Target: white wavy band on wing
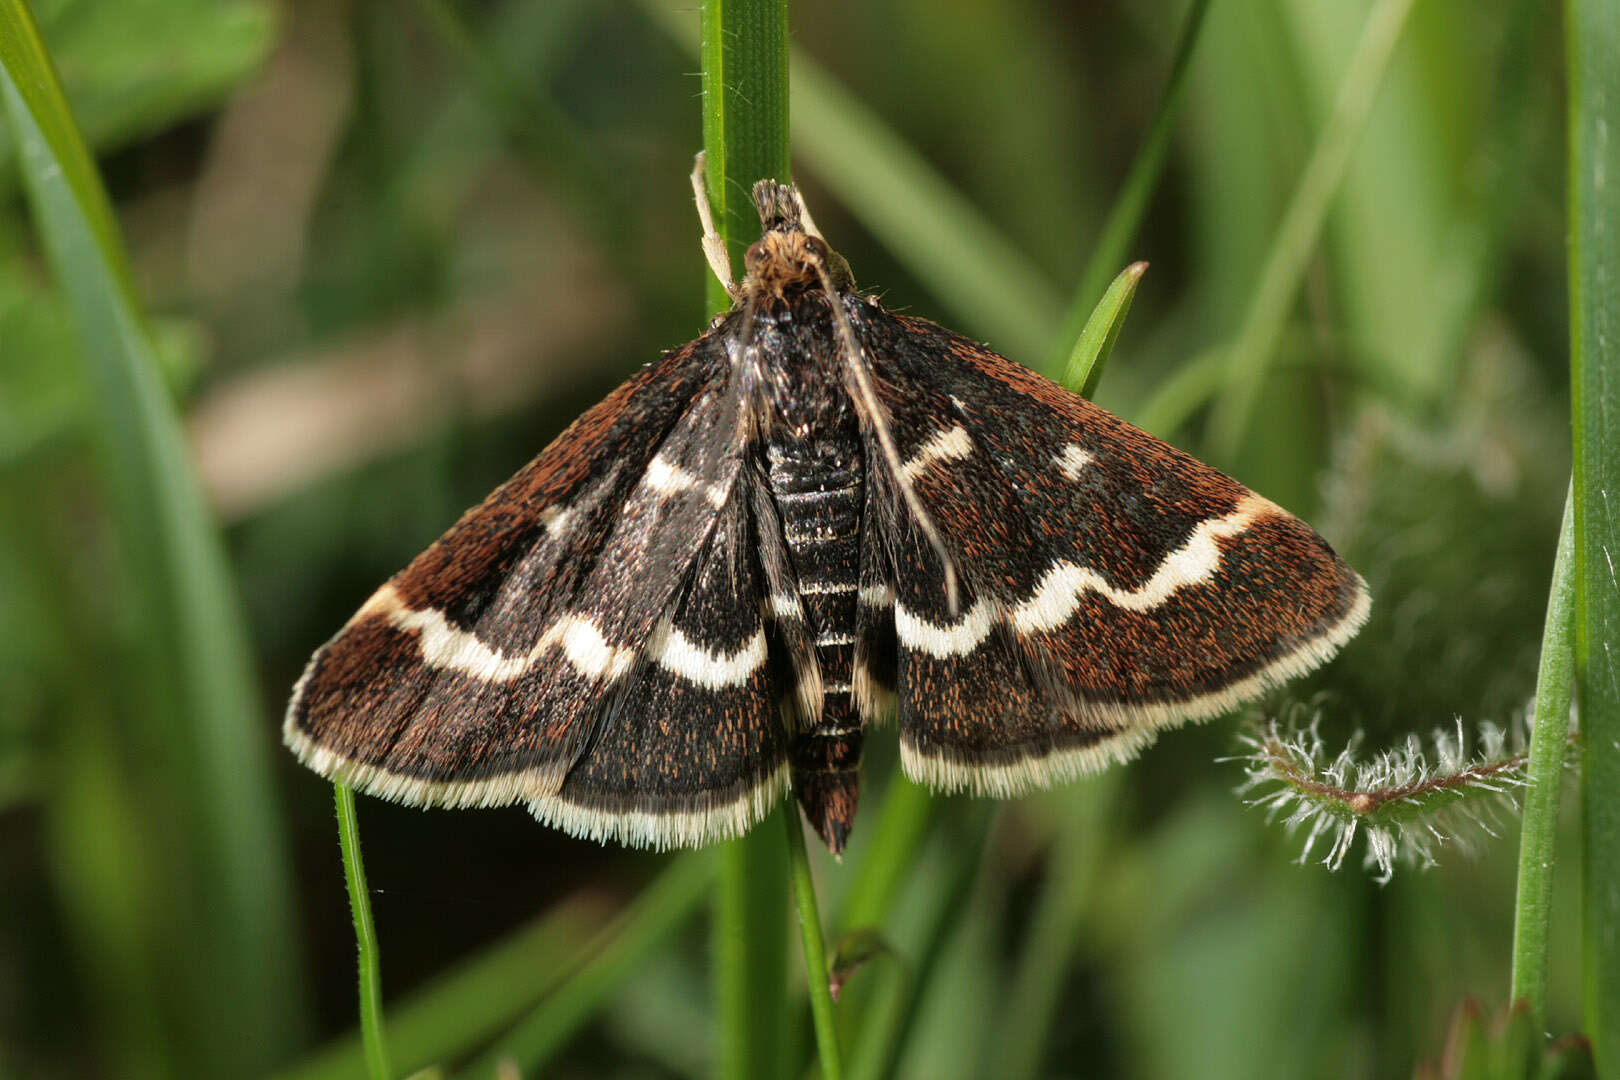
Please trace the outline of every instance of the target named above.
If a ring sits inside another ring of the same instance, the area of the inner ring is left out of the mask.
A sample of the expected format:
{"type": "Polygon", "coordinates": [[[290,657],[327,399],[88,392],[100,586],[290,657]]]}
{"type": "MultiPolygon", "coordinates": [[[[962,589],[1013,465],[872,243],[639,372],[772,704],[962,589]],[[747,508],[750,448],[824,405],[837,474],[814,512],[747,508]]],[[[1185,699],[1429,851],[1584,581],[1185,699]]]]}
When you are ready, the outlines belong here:
{"type": "Polygon", "coordinates": [[[895,603],[894,611],[897,633],[902,644],[939,658],[968,654],[986,639],[998,616],[1022,634],[1054,629],[1071,619],[1088,593],[1100,594],[1117,607],[1137,612],[1151,610],[1169,599],[1177,590],[1208,581],[1218,570],[1221,558],[1218,540],[1240,535],[1260,516],[1281,513],[1272,503],[1257,496],[1249,496],[1229,514],[1200,522],[1181,546],[1164,557],[1148,580],[1136,589],[1118,589],[1093,570],[1061,559],[1047,569],[1028,600],[997,612],[988,600],[980,600],[956,622],[935,623],[895,603]]]}
{"type": "Polygon", "coordinates": [[[1221,552],[1217,540],[1240,535],[1263,513],[1276,511],[1274,505],[1256,496],[1243,500],[1235,510],[1225,516],[1200,522],[1180,547],[1166,556],[1146,582],[1136,589],[1115,589],[1093,569],[1061,560],[1047,570],[1030,599],[1006,611],[1007,621],[1018,631],[1028,633],[1054,629],[1070,620],[1087,593],[1097,593],[1124,610],[1140,612],[1154,609],[1181,588],[1202,583],[1214,576],[1220,566],[1221,552]]]}
{"type": "Polygon", "coordinates": [[[666,619],[656,627],[648,642],[648,658],[666,671],[709,689],[745,685],[765,661],[767,653],[766,639],[762,628],[736,650],[729,653],[708,650],[690,639],[666,619]]]}
{"type": "Polygon", "coordinates": [[[1117,728],[1111,735],[1093,745],[1053,750],[1030,748],[1027,758],[999,762],[974,761],[964,754],[920,746],[902,726],[900,743],[902,766],[908,777],[942,792],[965,791],[981,795],[1011,797],[1060,784],[1130,759],[1153,740],[1159,730],[1180,724],[1215,718],[1323,664],[1357,633],[1370,616],[1371,599],[1364,583],[1357,577],[1355,594],[1345,614],[1336,622],[1254,672],[1216,689],[1177,700],[1110,704],[1092,704],[1082,707],[1085,718],[1098,729],[1117,728]]]}
{"type": "Polygon", "coordinates": [[[893,609],[897,636],[903,645],[940,658],[969,653],[988,637],[995,619],[994,609],[988,601],[982,600],[977,602],[956,622],[944,624],[934,623],[910,611],[896,600],[893,609]]]}
{"type": "Polygon", "coordinates": [[[526,674],[548,651],[559,647],[575,669],[588,677],[613,681],[623,676],[635,660],[636,649],[610,644],[596,625],[586,616],[566,613],[554,622],[528,652],[511,656],[489,646],[471,632],[450,625],[438,609],[409,609],[393,586],[385,585],[362,608],[355,619],[380,616],[401,632],[416,632],[424,663],[432,667],[459,672],[488,682],[509,682],[526,674]]]}

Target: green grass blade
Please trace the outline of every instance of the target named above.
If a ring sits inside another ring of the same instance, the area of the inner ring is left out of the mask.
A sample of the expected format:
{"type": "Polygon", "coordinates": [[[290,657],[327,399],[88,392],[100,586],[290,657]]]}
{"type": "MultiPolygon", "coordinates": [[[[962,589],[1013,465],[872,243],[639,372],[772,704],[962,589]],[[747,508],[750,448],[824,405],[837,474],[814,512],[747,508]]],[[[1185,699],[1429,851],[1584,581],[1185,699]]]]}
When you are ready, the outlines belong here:
{"type": "MultiPolygon", "coordinates": [[[[1056,371],[1100,300],[1115,268],[1127,259],[1129,246],[1139,229],[1163,168],[1187,88],[1191,61],[1209,6],[1209,0],[1193,0],[1185,15],[1166,84],[1147,133],[1101,229],[1072,298],[1055,347],[1052,370],[1056,371]]],[[[1071,379],[1066,381],[1070,387],[1078,385],[1071,379]]]]}
{"type": "Polygon", "coordinates": [[[1580,690],[1583,755],[1584,941],[1586,1034],[1591,1038],[1599,1076],[1620,1076],[1620,654],[1620,585],[1614,561],[1620,549],[1620,138],[1614,129],[1620,95],[1620,8],[1611,0],[1568,0],[1565,10],[1568,123],[1568,258],[1574,445],[1574,548],[1576,587],[1576,669],[1580,690]]]}
{"type": "Polygon", "coordinates": [[[1088,400],[1093,396],[1103,374],[1107,361],[1128,313],[1136,290],[1147,269],[1147,263],[1137,262],[1123,270],[1109,286],[1084,326],[1068,358],[1064,384],[1088,400]]]}
{"type": "MultiPolygon", "coordinates": [[[[918,153],[802,50],[791,50],[794,150],[821,181],[840,198],[848,212],[878,239],[973,332],[982,335],[1010,356],[1034,361],[1047,353],[1062,316],[1062,303],[1043,274],[918,153]]],[[[665,0],[641,0],[642,9],[684,49],[697,47],[682,5],[665,0]]]]}
{"type": "MultiPolygon", "coordinates": [[[[531,91],[515,77],[494,46],[474,30],[453,0],[412,0],[423,24],[450,58],[465,73],[485,110],[496,120],[513,150],[537,176],[556,182],[599,237],[605,252],[616,257],[627,244],[625,230],[630,219],[625,191],[592,152],[585,137],[548,95],[531,91]]],[[[562,29],[573,16],[570,9],[580,5],[580,0],[568,0],[550,6],[546,13],[549,27],[562,29]]],[[[532,82],[540,73],[529,70],[523,74],[532,82]]]]}
{"type": "Polygon", "coordinates": [[[136,302],[114,216],[24,0],[0,0],[0,96],[19,154],[21,172],[47,256],[73,313],[95,394],[107,486],[114,506],[117,538],[140,627],[134,641],[142,686],[130,688],[125,724],[149,724],[139,741],[170,753],[165,795],[177,818],[171,848],[192,880],[171,883],[195,920],[172,945],[177,979],[188,988],[189,1001],[179,1009],[190,1054],[217,1074],[258,1072],[287,1053],[301,1025],[294,927],[282,840],[271,797],[264,723],[258,711],[245,636],[222,546],[196,483],[175,408],[162,382],[150,338],[136,302]]]}
{"type": "Polygon", "coordinates": [[[877,984],[869,996],[870,1017],[862,1027],[849,1056],[849,1075],[860,1080],[881,1080],[896,1076],[923,1001],[953,933],[959,929],[961,914],[969,908],[994,812],[994,803],[987,799],[952,805],[944,823],[949,829],[943,880],[928,895],[934,906],[920,922],[920,940],[902,954],[906,964],[888,964],[873,972],[877,984]]]}
{"type": "Polygon", "coordinates": [[[804,827],[798,815],[784,816],[796,911],[800,928],[808,990],[823,1080],[841,1080],[842,1073],[837,1023],[828,977],[829,973],[819,908],[803,833],[804,827]]]}
{"type": "Polygon", "coordinates": [[[1571,495],[1566,505],[1551,582],[1536,689],[1535,708],[1519,858],[1510,1001],[1527,1001],[1538,1027],[1545,1021],[1548,980],[1548,947],[1551,925],[1551,897],[1560,797],[1565,778],[1568,726],[1573,687],[1573,642],[1574,566],[1572,558],[1574,515],[1571,495]]]}
{"type": "MultiPolygon", "coordinates": [[[[768,818],[746,835],[721,846],[712,925],[716,1003],[719,1039],[719,1075],[737,1080],[786,1068],[788,938],[786,932],[788,871],[778,825],[768,818]]],[[[795,806],[777,810],[772,816],[797,815],[795,806]]]]}
{"type": "MultiPolygon", "coordinates": [[[[536,1003],[579,970],[599,943],[603,920],[595,904],[575,900],[563,902],[483,952],[463,962],[390,1007],[388,1028],[390,1053],[401,1074],[407,1075],[435,1064],[459,1060],[536,1007],[536,1003]]],[[[278,1076],[278,1080],[349,1080],[365,1070],[365,1049],[359,1032],[333,1042],[278,1076]]]]}
{"type": "Polygon", "coordinates": [[[1228,383],[1214,408],[1211,436],[1216,453],[1227,461],[1234,458],[1245,435],[1274,352],[1360,134],[1364,129],[1414,0],[1378,0],[1368,12],[1362,33],[1330,114],[1281,221],[1240,329],[1228,355],[1228,383]]]}
{"type": "Polygon", "coordinates": [[[344,784],[334,783],[333,788],[341,854],[356,940],[358,957],[357,974],[358,978],[359,1020],[367,1072],[371,1080],[389,1080],[391,1075],[384,1028],[380,966],[380,949],[371,912],[370,897],[366,883],[353,790],[344,784]]]}
{"type": "MultiPolygon", "coordinates": [[[[700,51],[703,85],[702,123],[707,191],[717,228],[727,243],[734,275],[741,276],[742,253],[758,234],[759,225],[750,192],[758,179],[789,180],[788,125],[788,29],[786,0],[704,0],[700,8],[700,51]]],[[[764,821],[747,835],[722,845],[713,924],[716,996],[719,1034],[718,1075],[733,1080],[787,1073],[789,1057],[787,986],[787,864],[780,827],[764,821]]],[[[730,299],[713,275],[705,271],[711,311],[729,307],[730,299]]],[[[690,33],[690,18],[681,17],[680,33],[690,33]]],[[[797,808],[776,811],[797,818],[797,808]]]]}
{"type": "Polygon", "coordinates": [[[1046,854],[1050,868],[1040,891],[1001,1014],[1000,1049],[994,1074],[1009,1080],[1038,1076],[1071,962],[1091,907],[1108,838],[1112,835],[1112,809],[1118,799],[1122,770],[1115,770],[1080,782],[1074,789],[1052,797],[1064,806],[1061,824],[1046,854]]]}
{"type": "MultiPolygon", "coordinates": [[[[717,228],[726,241],[735,273],[740,280],[743,253],[759,232],[759,225],[751,194],[754,183],[764,178],[787,182],[791,179],[789,144],[788,24],[786,0],[704,0],[700,8],[700,55],[703,77],[703,135],[708,192],[717,228]]],[[[730,300],[709,274],[710,308],[718,311],[730,306],[730,300]]],[[[689,29],[689,22],[682,18],[682,31],[689,29]]]]}
{"type": "Polygon", "coordinates": [[[796,152],[854,216],[971,329],[981,333],[1011,357],[1034,363],[1044,356],[1060,322],[1062,307],[1047,278],[912,147],[821,67],[802,52],[794,52],[792,75],[796,110],[794,126],[796,152]]]}
{"type": "Polygon", "coordinates": [[[593,943],[593,957],[482,1058],[457,1074],[467,1080],[489,1080],[505,1062],[515,1064],[523,1076],[542,1076],[548,1062],[616,989],[635,975],[642,965],[696,909],[713,882],[716,861],[705,852],[678,856],[655,882],[643,890],[623,916],[603,933],[599,944],[593,943]]]}
{"type": "Polygon", "coordinates": [[[865,845],[838,914],[838,924],[844,932],[879,925],[886,917],[905,878],[917,857],[933,813],[935,801],[927,789],[896,773],[891,779],[881,807],[862,823],[868,834],[860,840],[865,845]]]}

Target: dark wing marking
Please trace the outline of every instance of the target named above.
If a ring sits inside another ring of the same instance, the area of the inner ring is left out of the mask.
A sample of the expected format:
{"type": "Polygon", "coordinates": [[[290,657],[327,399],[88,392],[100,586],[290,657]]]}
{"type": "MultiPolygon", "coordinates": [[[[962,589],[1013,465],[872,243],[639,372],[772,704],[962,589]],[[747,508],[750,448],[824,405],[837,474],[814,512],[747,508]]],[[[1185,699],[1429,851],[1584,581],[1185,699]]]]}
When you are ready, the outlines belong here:
{"type": "Polygon", "coordinates": [[[533,798],[528,806],[538,819],[578,836],[655,848],[700,845],[739,835],[768,813],[788,787],[787,737],[777,705],[794,674],[780,651],[773,652],[761,603],[765,584],[745,480],[740,481],[665,617],[656,624],[628,677],[614,691],[588,742],[556,794],[533,798]]]}
{"type": "Polygon", "coordinates": [[[939,556],[913,525],[901,523],[896,540],[888,546],[894,562],[894,601],[909,636],[921,621],[943,629],[929,641],[923,636],[896,637],[891,616],[889,647],[896,650],[895,686],[898,692],[898,722],[903,767],[911,778],[942,790],[966,789],[1003,798],[1095,771],[1130,757],[1154,738],[1151,729],[1131,727],[1119,721],[1087,720],[1076,714],[1065,695],[1054,694],[1039,675],[1026,648],[1004,625],[978,626],[979,612],[988,611],[968,573],[959,580],[959,619],[949,617],[939,556]],[[951,647],[953,630],[977,642],[960,652],[951,647]]]}
{"type": "MultiPolygon", "coordinates": [[[[894,617],[896,571],[894,541],[909,524],[905,506],[881,470],[868,466],[866,477],[862,522],[852,682],[854,706],[866,724],[878,723],[894,712],[897,703],[898,663],[894,617]]],[[[943,583],[943,572],[936,562],[931,569],[938,575],[934,580],[943,583]]],[[[873,461],[871,447],[867,447],[867,462],[873,461]]]]}
{"type": "MultiPolygon", "coordinates": [[[[941,531],[966,590],[957,612],[903,584],[908,571],[896,564],[894,617],[901,654],[900,701],[902,749],[908,770],[938,785],[1004,793],[1058,781],[1130,754],[1162,727],[1220,714],[1325,661],[1362,625],[1369,606],[1365,585],[1307,525],[1232,480],[1029,371],[935,325],[866,306],[857,309],[863,342],[900,445],[903,468],[941,531]],[[939,683],[921,676],[939,663],[953,670],[983,698],[1020,697],[1026,685],[1055,707],[1043,714],[1020,707],[1021,721],[974,742],[975,703],[951,700],[932,724],[958,733],[949,753],[924,738],[906,698],[939,683]]],[[[924,565],[912,568],[930,589],[937,580],[924,565]]]]}
{"type": "Polygon", "coordinates": [[[628,675],[647,636],[696,557],[729,492],[741,458],[740,397],[728,386],[729,365],[720,347],[706,338],[662,358],[577,420],[528,466],[489,496],[380,590],[310,662],[288,708],[283,738],[306,765],[372,794],[420,805],[498,805],[556,793],[611,689],[628,675]]]}
{"type": "Polygon", "coordinates": [[[762,599],[774,654],[781,654],[791,672],[791,691],[782,695],[781,705],[784,724],[791,734],[813,725],[822,712],[822,680],[807,614],[776,505],[772,500],[762,466],[756,461],[746,467],[746,488],[763,577],[762,599]]]}

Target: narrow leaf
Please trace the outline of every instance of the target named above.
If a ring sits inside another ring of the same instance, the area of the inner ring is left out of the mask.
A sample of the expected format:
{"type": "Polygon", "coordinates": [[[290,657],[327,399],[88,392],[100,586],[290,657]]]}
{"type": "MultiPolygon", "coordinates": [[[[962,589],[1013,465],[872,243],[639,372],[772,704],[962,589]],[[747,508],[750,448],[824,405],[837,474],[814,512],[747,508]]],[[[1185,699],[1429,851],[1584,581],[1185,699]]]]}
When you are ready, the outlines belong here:
{"type": "Polygon", "coordinates": [[[1565,8],[1568,121],[1568,262],[1574,450],[1574,550],[1576,585],[1576,665],[1583,731],[1583,791],[1585,1016],[1599,1075],[1620,1075],[1620,654],[1620,577],[1615,565],[1620,548],[1620,361],[1620,138],[1614,128],[1620,103],[1620,7],[1611,0],[1568,0],[1565,8]]]}
{"type": "Polygon", "coordinates": [[[195,909],[186,944],[172,943],[176,966],[191,995],[184,1012],[190,1051],[203,1068],[250,1075],[280,1058],[296,1039],[301,1017],[286,859],[269,787],[267,725],[259,714],[244,630],[218,532],[201,497],[177,415],[135,297],[113,213],[25,0],[0,0],[0,98],[18,153],[22,176],[48,260],[73,313],[99,414],[103,470],[139,628],[128,645],[139,655],[129,692],[128,722],[152,725],[139,738],[169,754],[166,799],[177,808],[173,849],[195,880],[173,883],[177,899],[195,909]]]}
{"type": "Polygon", "coordinates": [[[1538,1026],[1545,1017],[1546,1009],[1552,885],[1560,798],[1565,779],[1566,747],[1573,687],[1573,637],[1574,569],[1572,557],[1574,516],[1571,496],[1567,498],[1550,588],[1537,682],[1519,862],[1510,1000],[1525,1002],[1538,1026]]]}
{"type": "Polygon", "coordinates": [[[391,1076],[382,1016],[382,996],[380,972],[380,950],[371,913],[370,896],[366,883],[353,790],[344,784],[333,784],[341,854],[356,940],[358,957],[359,1016],[366,1067],[370,1080],[388,1080],[391,1076]]]}
{"type": "Polygon", "coordinates": [[[1147,262],[1138,262],[1129,266],[1114,279],[1091,314],[1070,355],[1064,382],[1071,389],[1088,399],[1092,398],[1103,374],[1105,366],[1133,300],[1136,289],[1147,269],[1147,262]]]}

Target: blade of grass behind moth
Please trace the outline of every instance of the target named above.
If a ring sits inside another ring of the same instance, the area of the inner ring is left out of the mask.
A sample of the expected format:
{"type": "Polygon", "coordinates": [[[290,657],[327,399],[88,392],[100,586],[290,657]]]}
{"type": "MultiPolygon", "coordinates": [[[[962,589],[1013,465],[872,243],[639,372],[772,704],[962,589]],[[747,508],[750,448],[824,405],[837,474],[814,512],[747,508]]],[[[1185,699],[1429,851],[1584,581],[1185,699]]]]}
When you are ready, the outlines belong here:
{"type": "Polygon", "coordinates": [[[1068,360],[1064,380],[1066,386],[1088,400],[1092,398],[1131,305],[1136,289],[1147,269],[1147,263],[1137,262],[1128,267],[1115,278],[1097,304],[1074,345],[1068,360]]]}
{"type": "MultiPolygon", "coordinates": [[[[1533,146],[1542,135],[1542,109],[1533,106],[1538,88],[1529,76],[1542,6],[1534,0],[1521,0],[1511,16],[1495,78],[1489,81],[1498,88],[1487,114],[1499,119],[1492,127],[1489,145],[1477,155],[1483,177],[1477,209],[1446,245],[1445,262],[1433,293],[1430,315],[1417,341],[1401,354],[1429,357],[1421,366],[1433,369],[1462,348],[1467,334],[1500,269],[1498,254],[1529,178],[1531,163],[1541,159],[1533,146]]],[[[1161,437],[1172,437],[1223,388],[1228,360],[1222,350],[1206,349],[1176,368],[1132,415],[1132,422],[1161,437]]],[[[1413,387],[1411,377],[1391,378],[1386,365],[1358,349],[1343,356],[1342,377],[1376,397],[1401,404],[1411,398],[1413,387]]],[[[1281,354],[1321,357],[1322,341],[1311,339],[1295,349],[1288,340],[1304,333],[1297,325],[1283,330],[1281,354]]]]}
{"type": "Polygon", "coordinates": [[[357,817],[352,789],[340,783],[334,783],[333,788],[341,854],[357,947],[359,1019],[366,1069],[371,1080],[389,1080],[391,1073],[384,1026],[380,966],[380,949],[371,912],[370,897],[366,882],[357,817]]]}
{"type": "MultiPolygon", "coordinates": [[[[564,901],[501,941],[459,964],[390,1007],[388,1028],[391,1056],[403,1076],[439,1063],[461,1060],[520,1017],[531,1012],[542,998],[573,976],[595,952],[599,952],[612,937],[602,933],[605,912],[598,903],[575,899],[564,901]]],[[[338,1039],[280,1075],[276,1080],[347,1080],[364,1071],[364,1050],[359,1032],[338,1039]]]]}
{"type": "MultiPolygon", "coordinates": [[[[1379,301],[1349,306],[1345,313],[1350,335],[1366,343],[1360,350],[1378,382],[1397,383],[1399,390],[1390,397],[1406,409],[1429,407],[1453,382],[1482,310],[1496,295],[1494,290],[1510,264],[1503,251],[1519,225],[1535,167],[1545,160],[1556,130],[1544,120],[1555,111],[1550,96],[1557,83],[1537,77],[1546,37],[1556,26],[1542,0],[1519,0],[1504,11],[1500,49],[1486,82],[1489,89],[1479,113],[1490,121],[1465,167],[1472,191],[1439,243],[1433,270],[1419,263],[1408,270],[1421,276],[1421,288],[1410,290],[1422,297],[1419,318],[1386,321],[1379,301]]],[[[1385,207],[1394,200],[1373,195],[1362,201],[1358,216],[1346,215],[1339,235],[1358,237],[1364,245],[1378,245],[1393,226],[1385,207]],[[1369,231],[1361,225],[1378,219],[1383,228],[1369,231]]],[[[1409,282],[1388,279],[1389,250],[1381,246],[1360,251],[1357,277],[1386,287],[1409,288],[1409,282]]],[[[1475,16],[1458,10],[1453,18],[1468,20],[1475,16]]],[[[1425,32],[1433,36],[1437,28],[1427,24],[1425,32]]],[[[1455,199],[1448,186],[1444,198],[1455,199]]],[[[1442,24],[1441,33],[1455,28],[1442,24]]]]}
{"type": "Polygon", "coordinates": [[[842,1072],[838,1030],[830,989],[828,964],[814,882],[803,834],[805,827],[797,814],[784,819],[795,904],[801,933],[804,964],[818,1055],[823,1080],[841,1080],[842,1072]]]}
{"type": "Polygon", "coordinates": [[[1240,329],[1227,353],[1228,379],[1211,418],[1211,442],[1217,456],[1228,461],[1235,457],[1245,436],[1277,344],[1359,136],[1363,130],[1414,0],[1376,0],[1366,16],[1364,27],[1333,106],[1276,232],[1240,329]]]}
{"type": "Polygon", "coordinates": [[[843,931],[875,926],[885,919],[908,872],[917,859],[928,830],[935,801],[927,789],[896,771],[889,784],[880,807],[863,826],[865,835],[858,831],[847,862],[854,865],[854,873],[834,919],[843,931]]]}
{"type": "Polygon", "coordinates": [[[1054,1016],[1085,918],[1090,911],[1107,838],[1114,834],[1110,824],[1121,786],[1119,769],[1080,781],[1072,789],[1049,796],[1060,808],[1060,823],[1047,850],[1048,866],[1002,1009],[996,1044],[1000,1051],[987,1074],[1012,1080],[1039,1075],[1054,1016]]]}
{"type": "Polygon", "coordinates": [[[189,1000],[176,1010],[202,1073],[259,1073],[296,1043],[302,1023],[294,928],[283,843],[271,796],[265,739],[240,616],[220,539],[199,492],[175,409],[162,383],[144,319],[136,304],[113,213],[24,0],[0,0],[0,97],[18,147],[21,172],[47,256],[73,311],[95,392],[107,489],[111,494],[120,549],[136,608],[147,621],[134,641],[142,685],[128,687],[131,723],[151,726],[142,745],[161,745],[172,754],[164,797],[152,802],[178,806],[174,849],[191,880],[174,882],[175,902],[187,906],[186,941],[169,943],[189,1000]]]}
{"type": "MultiPolygon", "coordinates": [[[[602,250],[611,257],[623,257],[625,230],[632,220],[618,175],[605,168],[591,151],[587,139],[547,94],[530,90],[518,82],[497,49],[469,25],[452,0],[412,0],[421,20],[449,57],[464,71],[482,104],[499,125],[513,149],[527,167],[541,177],[557,183],[599,237],[602,250]]],[[[580,1],[568,0],[543,6],[544,28],[558,34],[565,29],[580,1]]],[[[524,75],[531,86],[541,73],[526,68],[524,75]]]]}
{"type": "Polygon", "coordinates": [[[545,1067],[620,985],[633,976],[699,906],[714,881],[717,861],[707,852],[678,855],[652,884],[644,888],[623,915],[590,944],[591,958],[478,1060],[456,1074],[464,1080],[489,1080],[505,1063],[516,1065],[521,1076],[543,1076],[545,1067]]]}
{"type": "Polygon", "coordinates": [[[1560,800],[1566,772],[1568,726],[1573,689],[1574,631],[1573,494],[1568,495],[1553,569],[1538,672],[1519,857],[1514,932],[1514,950],[1509,1001],[1527,1001],[1538,1030],[1545,1019],[1548,982],[1548,947],[1551,925],[1551,898],[1560,800]]]}
{"type": "MultiPolygon", "coordinates": [[[[1061,318],[1062,304],[1044,274],[910,146],[802,50],[791,50],[794,148],[797,153],[861,224],[873,234],[974,333],[984,336],[1013,358],[1039,359],[1046,353],[1061,318]]],[[[640,7],[683,48],[694,52],[697,45],[680,0],[640,0],[640,7]]]]}
{"type": "MultiPolygon", "coordinates": [[[[1116,267],[1126,260],[1128,249],[1140,226],[1151,196],[1159,180],[1185,96],[1192,55],[1209,7],[1209,0],[1192,0],[1184,17],[1165,86],[1149,127],[1095,243],[1071,300],[1051,354],[1049,374],[1056,374],[1092,313],[1116,267]]],[[[1067,383],[1072,389],[1076,384],[1071,376],[1067,383]]]]}
{"type": "Polygon", "coordinates": [[[912,940],[897,944],[907,964],[873,964],[870,1016],[850,1052],[848,1075],[856,1080],[884,1080],[895,1075],[924,1000],[948,944],[972,901],[996,806],[989,800],[954,800],[936,832],[935,856],[943,862],[930,886],[919,891],[931,906],[914,919],[912,940]]]}
{"type": "Polygon", "coordinates": [[[1620,394],[1620,141],[1614,130],[1616,105],[1620,103],[1620,8],[1610,0],[1567,0],[1565,7],[1568,159],[1568,261],[1574,461],[1574,555],[1576,566],[1576,667],[1581,704],[1582,746],[1584,1016],[1599,1076],[1620,1076],[1620,654],[1620,581],[1614,563],[1620,544],[1620,394]]]}
{"type": "MultiPolygon", "coordinates": [[[[789,180],[787,0],[702,0],[698,30],[702,76],[702,123],[707,195],[734,269],[760,227],[750,194],[759,179],[789,180]]],[[[717,1074],[726,1080],[787,1075],[790,1071],[788,979],[788,868],[782,822],[766,819],[745,835],[721,845],[712,930],[718,1037],[717,1074]]],[[[719,282],[705,270],[710,311],[720,311],[732,302],[719,282]]],[[[690,35],[690,10],[679,17],[682,36],[690,35]]],[[[772,813],[797,818],[796,805],[772,813]]]]}
{"type": "MultiPolygon", "coordinates": [[[[856,833],[843,861],[849,875],[845,892],[833,906],[836,914],[828,923],[836,927],[835,948],[841,948],[847,936],[858,931],[874,933],[885,942],[897,897],[917,867],[934,823],[936,801],[926,788],[914,783],[896,770],[875,813],[856,833]]],[[[856,971],[841,988],[837,1003],[840,1029],[846,1046],[856,1045],[872,1018],[871,1002],[877,980],[856,971]]],[[[863,967],[895,964],[896,958],[891,955],[873,955],[863,967]]]]}

